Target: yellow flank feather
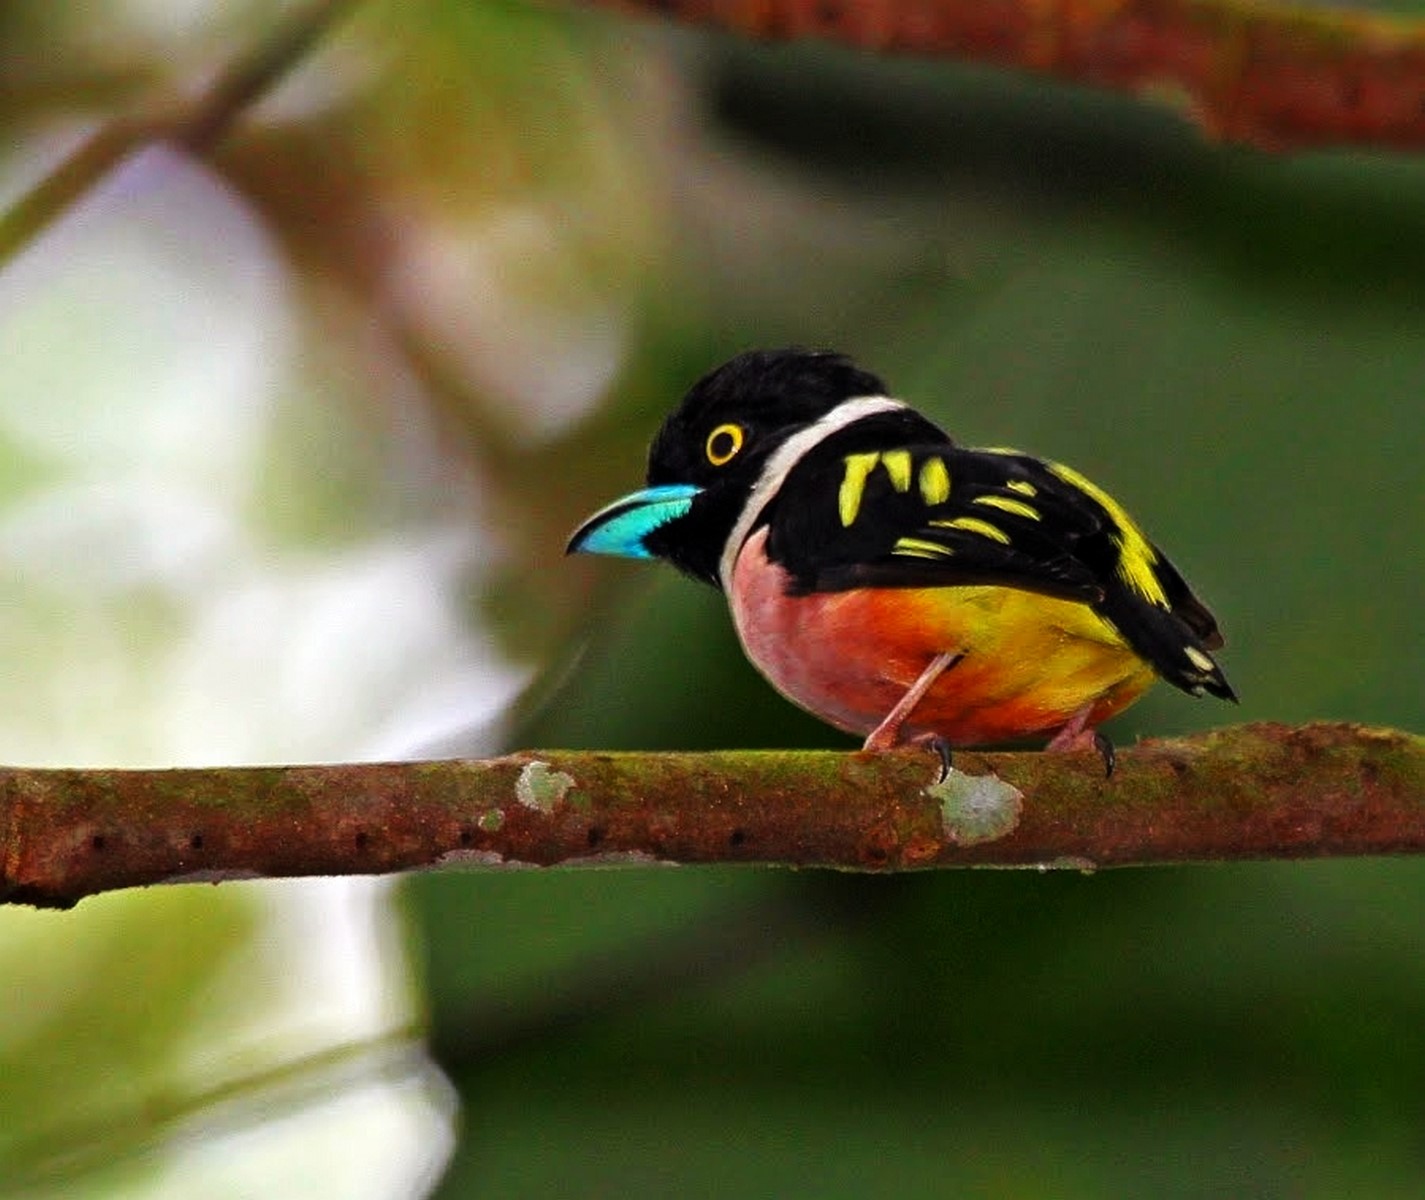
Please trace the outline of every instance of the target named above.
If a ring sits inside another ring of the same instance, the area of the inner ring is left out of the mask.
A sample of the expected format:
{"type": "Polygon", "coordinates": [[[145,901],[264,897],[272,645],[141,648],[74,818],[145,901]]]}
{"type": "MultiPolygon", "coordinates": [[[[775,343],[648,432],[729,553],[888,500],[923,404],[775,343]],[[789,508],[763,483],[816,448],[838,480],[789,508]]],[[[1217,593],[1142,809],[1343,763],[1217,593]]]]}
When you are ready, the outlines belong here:
{"type": "Polygon", "coordinates": [[[951,488],[951,482],[948,469],[943,459],[937,456],[932,456],[923,461],[919,474],[919,489],[923,500],[927,506],[939,505],[949,498],[951,488]]]}
{"type": "Polygon", "coordinates": [[[957,529],[976,534],[1007,545],[1012,542],[1009,535],[991,523],[975,517],[960,517],[949,520],[932,520],[930,524],[937,527],[957,529]]]}
{"type": "Polygon", "coordinates": [[[880,460],[880,453],[873,451],[848,455],[845,459],[845,472],[838,494],[839,514],[842,526],[849,528],[854,522],[859,512],[867,480],[871,472],[880,460]]]}
{"type": "Polygon", "coordinates": [[[1168,598],[1154,568],[1158,557],[1147,538],[1121,505],[1115,499],[1077,471],[1061,464],[1051,462],[1046,464],[1052,473],[1089,496],[1103,508],[1115,526],[1113,538],[1119,552],[1118,574],[1123,581],[1144,600],[1159,607],[1169,608],[1168,598]]]}
{"type": "MultiPolygon", "coordinates": [[[[927,603],[943,612],[955,611],[966,626],[958,636],[985,654],[992,652],[1029,664],[1048,658],[1052,646],[1067,642],[1080,644],[1087,661],[1095,661],[1107,649],[1126,654],[1140,666],[1151,673],[1151,668],[1135,654],[1115,627],[1083,602],[997,585],[975,585],[950,589],[942,596],[925,595],[927,603]]],[[[1119,661],[1112,670],[1121,671],[1124,663],[1119,661]]]]}
{"type": "Polygon", "coordinates": [[[904,493],[910,488],[912,466],[910,453],[906,450],[889,450],[881,453],[880,459],[887,472],[893,487],[897,492],[904,493]]]}
{"type": "Polygon", "coordinates": [[[975,498],[974,503],[1032,520],[1041,520],[1041,514],[1029,504],[1011,497],[1004,497],[996,495],[983,495],[975,498]]]}
{"type": "Polygon", "coordinates": [[[900,537],[893,547],[893,553],[903,556],[921,558],[938,558],[951,557],[954,553],[953,549],[932,541],[908,537],[900,537]]]}
{"type": "MultiPolygon", "coordinates": [[[[1148,687],[1156,677],[1154,669],[1137,654],[1112,624],[1081,602],[997,585],[976,585],[964,587],[914,590],[904,598],[927,631],[936,630],[936,646],[949,646],[966,653],[958,686],[964,703],[991,707],[1000,704],[1046,715],[1044,728],[1066,719],[1081,706],[1103,697],[1120,696],[1124,704],[1148,687]]],[[[942,704],[957,705],[956,682],[948,681],[942,704]]]]}
{"type": "Polygon", "coordinates": [[[1011,490],[1028,497],[1033,497],[1037,495],[1037,490],[1033,484],[1025,480],[1011,480],[1005,485],[1011,490]]]}

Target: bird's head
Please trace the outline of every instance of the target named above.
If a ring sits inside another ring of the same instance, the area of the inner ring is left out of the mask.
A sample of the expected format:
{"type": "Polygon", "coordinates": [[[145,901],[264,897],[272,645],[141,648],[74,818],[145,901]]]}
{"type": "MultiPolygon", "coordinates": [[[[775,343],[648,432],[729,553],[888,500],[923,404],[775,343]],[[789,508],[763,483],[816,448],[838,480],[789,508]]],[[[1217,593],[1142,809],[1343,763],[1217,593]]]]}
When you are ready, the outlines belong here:
{"type": "Polygon", "coordinates": [[[700,378],[665,422],[651,444],[644,489],[621,498],[592,515],[571,537],[567,551],[666,559],[691,576],[723,587],[728,549],[740,546],[789,470],[813,444],[862,416],[902,405],[885,398],[883,382],[839,354],[795,349],[746,352],[700,378]]]}

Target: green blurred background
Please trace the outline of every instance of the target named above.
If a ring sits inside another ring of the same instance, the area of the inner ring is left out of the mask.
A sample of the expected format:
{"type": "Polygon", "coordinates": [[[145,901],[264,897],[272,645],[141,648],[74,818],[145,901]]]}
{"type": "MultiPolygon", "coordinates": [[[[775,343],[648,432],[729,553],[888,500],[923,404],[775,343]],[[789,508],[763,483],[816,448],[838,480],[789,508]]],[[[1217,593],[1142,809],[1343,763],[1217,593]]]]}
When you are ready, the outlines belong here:
{"type": "MultiPolygon", "coordinates": [[[[1345,151],[1280,158],[1206,142],[1169,110],[982,69],[737,40],[573,8],[451,1],[357,6],[207,162],[158,146],[127,159],[0,270],[0,754],[5,761],[78,764],[292,761],[489,752],[513,745],[647,748],[849,744],[778,698],[741,659],[719,596],[657,568],[563,560],[563,538],[584,513],[640,481],[646,439],[692,379],[740,348],[794,342],[849,350],[967,443],[1012,444],[1069,462],[1115,492],[1168,550],[1222,619],[1238,711],[1161,688],[1115,723],[1118,743],[1240,720],[1338,718],[1424,729],[1425,169],[1411,158],[1345,151]]],[[[0,1195],[522,1196],[553,1195],[1420,1196],[1425,1184],[1425,868],[1400,860],[1064,874],[957,872],[886,878],[732,869],[428,875],[391,883],[227,885],[98,898],[67,914],[0,912],[0,1195]]],[[[31,1],[0,9],[0,201],[13,202],[89,131],[155,96],[181,99],[298,5],[242,1],[54,6],[31,1]]]]}

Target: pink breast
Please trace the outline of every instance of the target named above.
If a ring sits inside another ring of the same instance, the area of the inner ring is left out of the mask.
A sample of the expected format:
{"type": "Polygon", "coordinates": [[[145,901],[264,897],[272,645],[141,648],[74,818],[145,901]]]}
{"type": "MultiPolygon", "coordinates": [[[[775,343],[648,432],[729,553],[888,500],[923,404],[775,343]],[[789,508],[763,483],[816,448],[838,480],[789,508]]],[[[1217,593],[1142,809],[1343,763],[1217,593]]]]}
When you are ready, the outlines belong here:
{"type": "Polygon", "coordinates": [[[873,729],[922,671],[929,657],[904,628],[905,611],[895,615],[887,611],[891,598],[909,599],[908,593],[866,589],[799,596],[787,595],[787,572],[765,558],[766,529],[756,532],[738,555],[733,572],[730,601],[735,625],[748,657],[782,694],[842,730],[863,734],[873,729]]]}
{"type": "Polygon", "coordinates": [[[735,625],[749,659],[784,696],[837,727],[862,736],[876,727],[937,653],[965,652],[965,658],[940,678],[904,727],[906,738],[931,731],[957,745],[988,744],[1055,732],[1085,703],[1095,703],[1094,724],[1131,702],[1153,678],[1130,651],[1110,687],[1101,675],[1080,685],[1073,680],[1044,678],[1053,669],[1038,653],[1007,654],[1000,640],[992,648],[985,638],[983,609],[959,602],[957,588],[863,589],[796,596],[787,594],[787,572],[765,558],[766,529],[751,536],[734,564],[729,599],[735,625]]]}

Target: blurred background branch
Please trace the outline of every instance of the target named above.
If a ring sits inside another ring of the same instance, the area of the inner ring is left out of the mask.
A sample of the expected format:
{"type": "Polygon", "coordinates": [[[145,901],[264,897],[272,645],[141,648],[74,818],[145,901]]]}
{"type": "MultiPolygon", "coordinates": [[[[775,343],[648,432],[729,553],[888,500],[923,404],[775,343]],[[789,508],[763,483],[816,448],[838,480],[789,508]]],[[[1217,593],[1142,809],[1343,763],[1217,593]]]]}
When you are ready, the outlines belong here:
{"type": "Polygon", "coordinates": [[[1128,0],[1116,3],[1083,3],[1071,0],[759,0],[585,0],[625,10],[643,9],[683,21],[713,25],[753,38],[820,38],[860,49],[979,61],[1168,101],[1181,108],[1211,137],[1277,151],[1343,142],[1415,149],[1425,143],[1425,22],[1350,8],[1237,0],[1128,0]]]}
{"type": "Polygon", "coordinates": [[[166,881],[375,873],[464,862],[484,866],[746,863],[878,871],[966,865],[1095,867],[1251,858],[1341,856],[1425,851],[1425,738],[1355,725],[1257,725],[1224,729],[1189,739],[1145,742],[1123,753],[1113,778],[1104,779],[1096,755],[962,754],[962,766],[938,784],[935,756],[915,751],[886,756],[800,752],[720,752],[701,755],[531,751],[492,760],[140,772],[7,769],[0,776],[0,828],[5,829],[0,899],[62,907],[96,892],[166,881]]]}
{"type": "MultiPolygon", "coordinates": [[[[584,0],[626,10],[644,9],[682,21],[713,25],[753,38],[822,38],[862,49],[982,61],[1170,101],[1182,108],[1210,136],[1277,151],[1338,142],[1416,148],[1425,143],[1425,23],[1355,10],[1223,0],[1141,0],[1105,5],[1015,0],[986,5],[978,0],[765,0],[755,4],[715,0],[584,0]]],[[[319,0],[295,13],[255,47],[232,62],[196,102],[163,104],[145,115],[123,115],[106,124],[0,217],[0,264],[129,153],[151,140],[175,140],[196,154],[208,153],[240,117],[359,0],[319,0]]]]}
{"type": "Polygon", "coordinates": [[[209,154],[250,107],[258,102],[283,75],[297,65],[326,32],[360,0],[318,0],[299,9],[222,69],[215,80],[194,100],[145,98],[143,111],[121,115],[104,124],[0,215],[0,267],[94,186],[129,154],[154,141],[170,141],[199,156],[209,154]]]}

